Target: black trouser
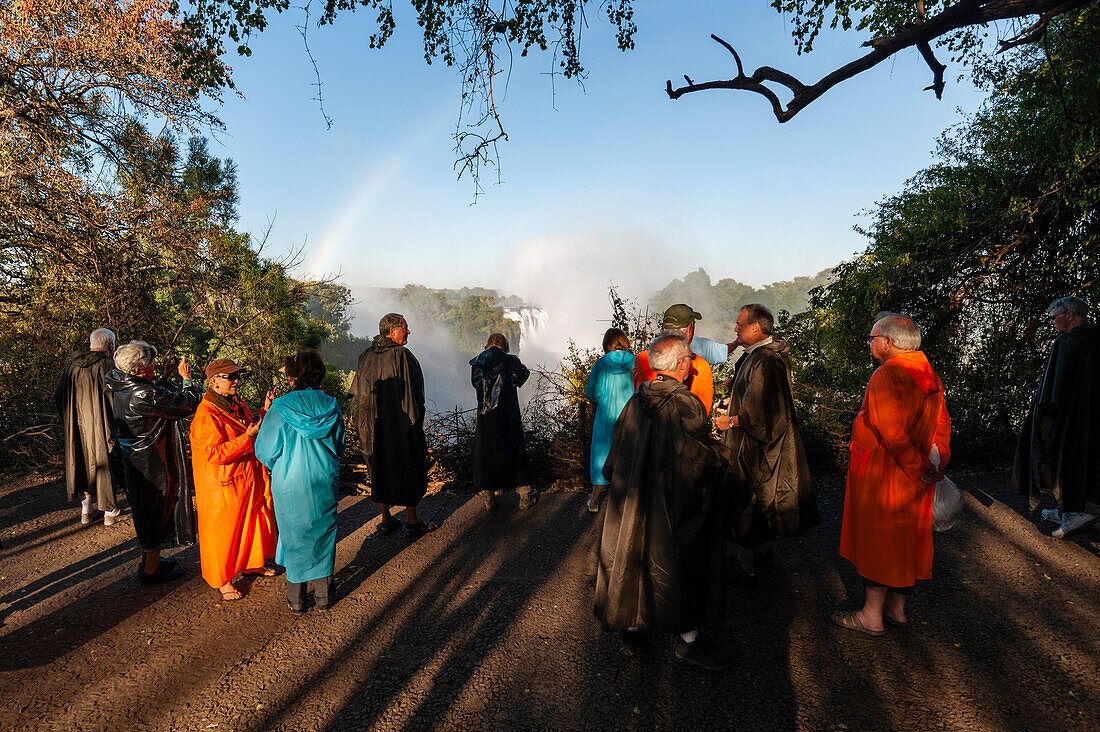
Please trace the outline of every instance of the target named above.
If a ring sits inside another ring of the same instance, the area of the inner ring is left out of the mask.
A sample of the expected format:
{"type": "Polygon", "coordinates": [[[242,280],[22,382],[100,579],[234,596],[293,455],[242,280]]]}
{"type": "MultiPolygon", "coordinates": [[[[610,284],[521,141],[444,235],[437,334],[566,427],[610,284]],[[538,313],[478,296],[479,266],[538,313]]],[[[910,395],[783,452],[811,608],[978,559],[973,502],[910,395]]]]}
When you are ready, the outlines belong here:
{"type": "Polygon", "coordinates": [[[902,596],[908,596],[912,594],[914,589],[912,585],[905,587],[894,587],[873,581],[861,576],[861,578],[865,587],[886,587],[889,591],[902,596]]]}
{"type": "MultiPolygon", "coordinates": [[[[314,595],[315,603],[320,606],[325,606],[329,604],[333,591],[334,584],[332,574],[326,577],[314,580],[314,595]]],[[[296,607],[305,606],[308,582],[291,582],[287,581],[287,598],[289,603],[296,607]]]]}

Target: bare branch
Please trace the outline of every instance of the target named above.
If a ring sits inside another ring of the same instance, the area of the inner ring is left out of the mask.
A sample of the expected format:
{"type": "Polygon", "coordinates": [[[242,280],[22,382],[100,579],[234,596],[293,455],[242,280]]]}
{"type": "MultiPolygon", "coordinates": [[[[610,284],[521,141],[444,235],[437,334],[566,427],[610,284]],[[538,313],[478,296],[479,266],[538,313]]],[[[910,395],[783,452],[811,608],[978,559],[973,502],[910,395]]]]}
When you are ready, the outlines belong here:
{"type": "Polygon", "coordinates": [[[924,16],[923,7],[918,6],[918,19],[904,24],[894,35],[870,40],[862,45],[873,48],[869,53],[831,72],[814,84],[807,86],[791,75],[768,66],[759,67],[751,76],[745,74],[740,57],[731,45],[715,35],[710,36],[733,54],[738,73],[734,79],[696,83],[690,81],[685,87],[673,88],[670,80],[666,82],[666,92],[671,99],[677,99],[686,94],[713,89],[730,89],[750,91],[768,98],[778,122],[785,122],[836,85],[866,71],[902,50],[915,46],[933,72],[933,83],[926,89],[934,91],[940,99],[944,88],[943,75],[946,67],[937,60],[931,48],[932,41],[955,30],[973,25],[1040,15],[1040,20],[1016,38],[1001,42],[1003,47],[1009,48],[1041,38],[1050,19],[1088,4],[1091,0],[961,0],[928,19],[924,16]],[[793,95],[785,107],[767,82],[775,83],[787,88],[793,95]]]}

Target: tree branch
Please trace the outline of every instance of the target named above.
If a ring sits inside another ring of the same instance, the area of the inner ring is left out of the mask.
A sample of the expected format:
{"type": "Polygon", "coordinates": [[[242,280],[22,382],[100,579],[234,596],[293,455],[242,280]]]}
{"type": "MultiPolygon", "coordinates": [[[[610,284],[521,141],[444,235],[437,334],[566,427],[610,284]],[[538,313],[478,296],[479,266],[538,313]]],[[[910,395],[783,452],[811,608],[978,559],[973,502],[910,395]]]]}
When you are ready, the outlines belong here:
{"type": "Polygon", "coordinates": [[[946,67],[937,60],[931,48],[932,41],[955,30],[973,25],[1039,15],[1041,20],[1015,38],[1000,42],[1005,49],[1041,38],[1051,18],[1088,4],[1092,0],[961,0],[932,17],[907,23],[898,29],[894,35],[871,40],[863,44],[873,49],[867,54],[831,72],[814,84],[807,86],[791,75],[768,66],[759,67],[751,76],[745,74],[740,57],[729,43],[715,35],[710,36],[733,55],[739,73],[732,79],[693,83],[689,78],[686,86],[673,88],[671,80],[666,81],[666,92],[673,101],[686,94],[713,89],[730,89],[750,91],[768,98],[778,122],[785,122],[836,85],[866,71],[902,50],[916,46],[933,73],[933,82],[926,90],[933,90],[940,99],[944,88],[943,75],[946,67]],[[767,82],[779,84],[792,92],[792,99],[785,107],[767,82]]]}

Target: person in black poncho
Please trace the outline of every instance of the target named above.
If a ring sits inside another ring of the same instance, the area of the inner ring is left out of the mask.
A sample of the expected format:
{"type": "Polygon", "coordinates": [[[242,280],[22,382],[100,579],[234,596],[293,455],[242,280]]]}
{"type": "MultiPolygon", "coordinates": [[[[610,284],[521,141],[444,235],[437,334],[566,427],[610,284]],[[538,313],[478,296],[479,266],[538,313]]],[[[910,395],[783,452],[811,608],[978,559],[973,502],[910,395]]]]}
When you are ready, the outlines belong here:
{"type": "Polygon", "coordinates": [[[391,505],[404,506],[406,510],[406,537],[415,538],[438,527],[418,518],[416,508],[427,491],[427,445],[424,433],[425,397],[423,372],[415,356],[406,348],[410,332],[406,319],[398,313],[388,313],[379,322],[379,334],[359,358],[357,372],[349,393],[357,408],[357,428],[365,461],[368,467],[372,499],[380,504],[382,518],[378,531],[384,534],[393,531],[399,524],[391,513],[391,505]]]}
{"type": "Polygon", "coordinates": [[[502,333],[493,333],[489,337],[484,351],[470,361],[472,384],[477,392],[478,405],[474,449],[474,463],[475,481],[490,511],[496,508],[496,496],[505,490],[517,489],[520,496],[520,509],[528,509],[536,503],[538,495],[527,483],[523,430],[517,391],[529,378],[530,372],[517,357],[509,353],[509,343],[502,333]]]}
{"type": "Polygon", "coordinates": [[[725,492],[719,469],[726,461],[719,442],[710,433],[710,423],[702,402],[682,384],[692,366],[692,355],[685,340],[676,335],[658,337],[649,349],[650,364],[658,378],[642,384],[626,405],[616,425],[613,444],[603,472],[610,483],[600,547],[594,612],[606,629],[623,631],[624,652],[634,653],[643,630],[679,634],[675,652],[679,661],[716,671],[728,666],[727,654],[699,639],[700,626],[720,624],[724,618],[726,588],[725,577],[725,492]]]}
{"type": "Polygon", "coordinates": [[[144,341],[133,341],[115,351],[115,369],[105,376],[106,388],[111,395],[113,412],[118,439],[115,455],[125,477],[124,484],[138,541],[143,553],[137,572],[143,585],[175,579],[183,574],[171,560],[159,559],[161,549],[195,543],[195,526],[192,501],[191,459],[187,425],[202,398],[202,391],[190,382],[190,364],[182,358],[177,365],[183,386],[176,386],[167,378],[174,366],[170,363],[160,381],[153,382],[156,349],[144,341]]]}
{"type": "Polygon", "coordinates": [[[116,490],[121,489],[121,477],[111,464],[110,455],[116,440],[110,397],[105,390],[105,375],[116,368],[112,359],[116,346],[116,335],[111,331],[101,327],[90,334],[88,351],[76,353],[61,374],[55,394],[55,401],[62,426],[63,459],[68,500],[82,500],[81,523],[91,524],[93,502],[103,513],[105,526],[116,523],[121,513],[116,504],[116,490]]]}
{"type": "Polygon", "coordinates": [[[1053,493],[1058,502],[1058,508],[1043,510],[1042,519],[1057,524],[1051,536],[1061,539],[1096,520],[1100,501],[1100,326],[1089,322],[1087,304],[1077,297],[1065,297],[1053,302],[1046,311],[1052,325],[1060,334],[1054,343],[1030,413],[1023,424],[1015,459],[1013,479],[1018,492],[1029,497],[1032,511],[1039,507],[1041,492],[1053,493]]]}

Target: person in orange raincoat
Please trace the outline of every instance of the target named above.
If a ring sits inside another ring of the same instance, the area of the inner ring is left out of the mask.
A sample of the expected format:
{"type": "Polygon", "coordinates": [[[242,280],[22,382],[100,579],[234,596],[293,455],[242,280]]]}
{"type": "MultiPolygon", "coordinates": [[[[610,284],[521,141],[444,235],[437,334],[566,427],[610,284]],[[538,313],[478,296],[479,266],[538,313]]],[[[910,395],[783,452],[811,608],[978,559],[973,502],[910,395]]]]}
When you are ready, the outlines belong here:
{"type": "MultiPolygon", "coordinates": [[[[274,577],[275,570],[265,566],[265,561],[275,556],[276,526],[267,472],[254,454],[253,441],[260,424],[237,394],[240,379],[249,373],[229,359],[215,359],[206,368],[209,387],[196,411],[191,427],[192,460],[197,510],[202,576],[211,586],[219,590],[223,600],[239,600],[242,596],[232,582],[239,573],[274,577]]],[[[273,397],[268,393],[265,412],[273,397]]]]}
{"type": "Polygon", "coordinates": [[[950,420],[945,403],[942,383],[920,350],[921,336],[916,324],[904,316],[890,315],[877,321],[868,340],[872,357],[882,363],[871,378],[853,428],[842,525],[840,555],[854,564],[864,583],[867,597],[860,611],[833,613],[832,620],[843,627],[875,636],[884,635],[884,624],[906,627],[905,602],[917,579],[930,579],[933,553],[932,506],[935,483],[942,478],[942,470],[949,457],[950,420]],[[941,458],[937,468],[929,456],[935,445],[941,458]]]}
{"type": "MultiPolygon", "coordinates": [[[[701,401],[708,416],[713,406],[714,396],[713,372],[710,363],[696,354],[692,354],[691,370],[684,383],[701,401]]],[[[676,304],[667,309],[662,318],[663,335],[677,333],[683,337],[690,345],[694,339],[695,327],[695,320],[700,319],[701,315],[685,304],[676,304]]],[[[650,367],[648,349],[641,352],[635,357],[633,371],[633,383],[636,392],[641,384],[655,379],[658,374],[650,367]]]]}

